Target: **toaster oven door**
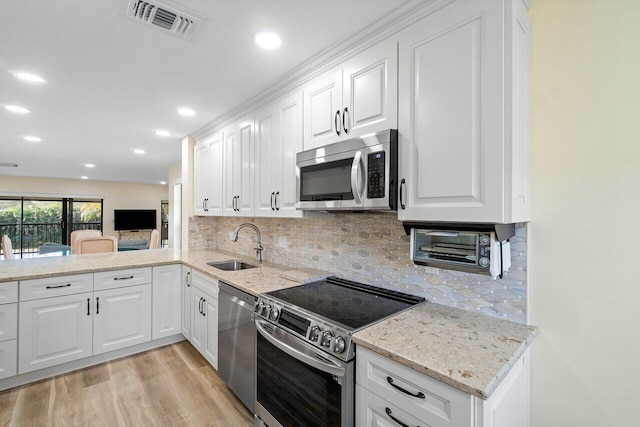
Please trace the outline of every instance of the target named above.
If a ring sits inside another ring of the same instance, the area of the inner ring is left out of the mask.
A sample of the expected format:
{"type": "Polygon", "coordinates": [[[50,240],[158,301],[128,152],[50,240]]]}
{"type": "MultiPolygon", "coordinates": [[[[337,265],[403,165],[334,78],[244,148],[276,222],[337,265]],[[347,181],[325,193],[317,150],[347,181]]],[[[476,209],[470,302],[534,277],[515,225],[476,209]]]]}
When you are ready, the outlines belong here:
{"type": "Polygon", "coordinates": [[[440,266],[444,266],[453,264],[457,265],[475,267],[478,263],[478,233],[470,232],[430,230],[421,230],[415,229],[414,232],[412,245],[414,262],[422,262],[427,265],[440,266]]]}

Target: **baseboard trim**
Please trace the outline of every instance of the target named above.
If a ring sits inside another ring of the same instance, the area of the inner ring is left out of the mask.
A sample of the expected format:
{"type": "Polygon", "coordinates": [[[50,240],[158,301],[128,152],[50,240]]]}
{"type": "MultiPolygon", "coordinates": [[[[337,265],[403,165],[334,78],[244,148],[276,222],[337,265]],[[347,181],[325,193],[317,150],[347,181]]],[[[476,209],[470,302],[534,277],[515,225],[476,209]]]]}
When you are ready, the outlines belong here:
{"type": "Polygon", "coordinates": [[[179,334],[121,349],[106,353],[93,356],[27,373],[21,374],[0,380],[0,391],[49,378],[70,372],[128,356],[164,346],[185,340],[184,335],[179,334]]]}

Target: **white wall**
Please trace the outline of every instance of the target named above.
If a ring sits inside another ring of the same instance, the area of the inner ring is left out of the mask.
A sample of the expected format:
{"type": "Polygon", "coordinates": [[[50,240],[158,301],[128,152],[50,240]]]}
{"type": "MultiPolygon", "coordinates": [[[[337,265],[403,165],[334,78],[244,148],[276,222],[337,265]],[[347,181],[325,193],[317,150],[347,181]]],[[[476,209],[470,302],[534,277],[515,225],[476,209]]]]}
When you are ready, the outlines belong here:
{"type": "Polygon", "coordinates": [[[638,257],[640,206],[640,139],[638,131],[640,116],[640,0],[534,0],[530,11],[533,27],[532,83],[533,87],[532,134],[533,210],[529,233],[531,320],[542,331],[532,347],[532,425],[536,427],[565,426],[640,426],[640,264],[638,257]]]}
{"type": "Polygon", "coordinates": [[[0,176],[0,193],[29,193],[63,195],[83,195],[100,196],[104,197],[103,206],[103,234],[118,237],[113,228],[113,215],[115,209],[157,209],[157,223],[159,229],[161,222],[161,201],[168,198],[168,187],[164,185],[134,184],[115,182],[45,178],[40,178],[5,176],[0,176]]]}

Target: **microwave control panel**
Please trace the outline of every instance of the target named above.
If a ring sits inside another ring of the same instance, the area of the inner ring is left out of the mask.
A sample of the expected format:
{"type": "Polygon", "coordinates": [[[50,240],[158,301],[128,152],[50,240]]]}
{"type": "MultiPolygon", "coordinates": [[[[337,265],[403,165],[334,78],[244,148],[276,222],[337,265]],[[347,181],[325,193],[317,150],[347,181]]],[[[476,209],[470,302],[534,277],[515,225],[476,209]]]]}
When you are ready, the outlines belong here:
{"type": "Polygon", "coordinates": [[[385,198],[385,151],[377,152],[368,154],[367,171],[367,198],[372,199],[381,198],[385,198]]]}

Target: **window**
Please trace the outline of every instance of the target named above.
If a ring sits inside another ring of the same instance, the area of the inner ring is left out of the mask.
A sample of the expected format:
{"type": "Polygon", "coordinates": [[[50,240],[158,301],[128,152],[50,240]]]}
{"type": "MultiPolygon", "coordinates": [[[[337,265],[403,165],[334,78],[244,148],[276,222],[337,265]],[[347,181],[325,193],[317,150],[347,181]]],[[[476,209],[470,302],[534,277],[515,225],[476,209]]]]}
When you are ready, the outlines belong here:
{"type": "Polygon", "coordinates": [[[30,257],[69,249],[70,234],[73,230],[84,229],[96,229],[102,231],[103,225],[103,199],[88,199],[33,197],[0,197],[0,235],[6,234],[11,239],[14,254],[19,257],[30,257]]]}

